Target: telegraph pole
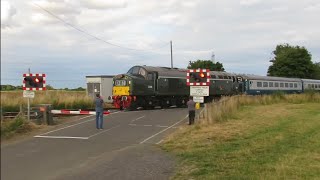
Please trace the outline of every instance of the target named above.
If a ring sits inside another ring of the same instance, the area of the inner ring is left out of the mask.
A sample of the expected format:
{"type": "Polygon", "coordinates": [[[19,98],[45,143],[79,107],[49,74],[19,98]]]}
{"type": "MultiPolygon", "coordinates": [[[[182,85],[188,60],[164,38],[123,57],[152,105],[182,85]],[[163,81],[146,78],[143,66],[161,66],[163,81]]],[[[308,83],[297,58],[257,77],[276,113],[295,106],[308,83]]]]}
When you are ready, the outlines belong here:
{"type": "Polygon", "coordinates": [[[171,68],[173,68],[173,62],[172,49],[172,41],[170,41],[171,53],[171,68]]]}

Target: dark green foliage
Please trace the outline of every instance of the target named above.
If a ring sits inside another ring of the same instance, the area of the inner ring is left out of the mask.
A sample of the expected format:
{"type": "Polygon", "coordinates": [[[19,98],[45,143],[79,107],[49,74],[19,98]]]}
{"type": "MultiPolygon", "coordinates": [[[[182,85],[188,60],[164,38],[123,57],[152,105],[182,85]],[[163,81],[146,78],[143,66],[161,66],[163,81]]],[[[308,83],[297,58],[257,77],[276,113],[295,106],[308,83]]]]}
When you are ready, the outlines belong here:
{"type": "Polygon", "coordinates": [[[18,90],[22,90],[22,86],[18,86],[8,85],[1,85],[1,91],[5,91],[18,90]]]}
{"type": "Polygon", "coordinates": [[[196,61],[189,61],[189,64],[187,68],[190,69],[199,69],[197,68],[206,69],[210,69],[210,71],[225,71],[224,67],[223,69],[223,64],[219,62],[214,63],[210,60],[198,60],[196,61]]]}
{"type": "Polygon", "coordinates": [[[316,71],[315,65],[312,63],[311,59],[311,55],[307,50],[305,47],[295,46],[290,46],[289,44],[285,44],[283,45],[278,45],[273,53],[276,56],[271,60],[269,61],[273,63],[270,67],[269,65],[268,74],[270,76],[277,76],[281,77],[298,78],[314,78],[316,71]]]}

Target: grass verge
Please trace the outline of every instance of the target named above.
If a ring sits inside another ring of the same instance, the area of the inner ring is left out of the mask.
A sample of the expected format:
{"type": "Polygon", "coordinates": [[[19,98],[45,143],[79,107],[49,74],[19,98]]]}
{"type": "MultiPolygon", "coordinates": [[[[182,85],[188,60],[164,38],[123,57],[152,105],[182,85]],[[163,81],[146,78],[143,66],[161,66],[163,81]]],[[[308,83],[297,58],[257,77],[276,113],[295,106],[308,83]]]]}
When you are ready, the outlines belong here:
{"type": "Polygon", "coordinates": [[[15,119],[2,122],[1,127],[1,140],[5,140],[10,138],[18,134],[25,134],[39,128],[40,126],[33,123],[29,121],[22,117],[18,117],[15,119]]]}
{"type": "Polygon", "coordinates": [[[264,106],[258,103],[243,105],[238,108],[238,111],[233,112],[233,115],[215,124],[198,124],[192,127],[184,127],[179,131],[168,138],[162,146],[164,150],[174,153],[178,157],[179,161],[174,179],[283,179],[315,179],[320,178],[320,110],[320,103],[316,102],[296,104],[279,102],[278,104],[266,103],[264,106]]]}

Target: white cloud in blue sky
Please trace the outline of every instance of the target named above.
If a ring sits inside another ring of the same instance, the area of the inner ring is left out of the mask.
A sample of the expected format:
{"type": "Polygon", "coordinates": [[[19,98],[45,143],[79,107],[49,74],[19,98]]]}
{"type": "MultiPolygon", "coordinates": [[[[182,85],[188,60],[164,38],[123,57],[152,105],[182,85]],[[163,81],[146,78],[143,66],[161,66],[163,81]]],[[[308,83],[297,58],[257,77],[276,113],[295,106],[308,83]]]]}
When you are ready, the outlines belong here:
{"type": "Polygon", "coordinates": [[[27,72],[29,67],[33,73],[46,73],[48,77],[48,83],[56,87],[85,87],[85,75],[112,75],[126,72],[133,65],[171,66],[169,41],[173,40],[173,58],[175,67],[185,68],[190,60],[210,59],[213,51],[217,60],[222,63],[228,72],[245,73],[261,75],[266,75],[272,53],[278,43],[287,43],[294,45],[304,46],[311,52],[314,62],[320,62],[320,25],[317,20],[320,12],[320,0],[271,0],[267,1],[257,0],[186,0],[182,1],[176,0],[121,0],[117,1],[105,0],[38,0],[34,1],[12,0],[8,1],[4,0],[1,4],[1,84],[21,84],[22,74],[27,72]],[[37,6],[38,5],[45,9],[66,22],[103,40],[99,40],[73,29],[37,6]],[[129,48],[121,48],[111,45],[106,42],[129,48]],[[129,49],[140,49],[146,51],[138,51],[129,49]]]}

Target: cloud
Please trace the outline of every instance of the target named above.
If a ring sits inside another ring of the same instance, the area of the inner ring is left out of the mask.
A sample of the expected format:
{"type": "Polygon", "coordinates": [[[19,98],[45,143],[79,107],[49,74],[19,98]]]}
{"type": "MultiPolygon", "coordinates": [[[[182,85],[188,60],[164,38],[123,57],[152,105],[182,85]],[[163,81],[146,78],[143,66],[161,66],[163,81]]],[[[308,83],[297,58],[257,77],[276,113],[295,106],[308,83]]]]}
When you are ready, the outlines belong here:
{"type": "Polygon", "coordinates": [[[122,0],[115,0],[117,1],[111,0],[89,0],[91,1],[85,0],[80,0],[81,4],[85,7],[89,9],[104,10],[109,9],[126,8],[128,4],[126,1],[122,0]]]}
{"type": "Polygon", "coordinates": [[[1,29],[4,28],[10,27],[12,24],[13,18],[16,13],[17,13],[16,8],[11,5],[8,1],[1,1],[1,29]]]}

